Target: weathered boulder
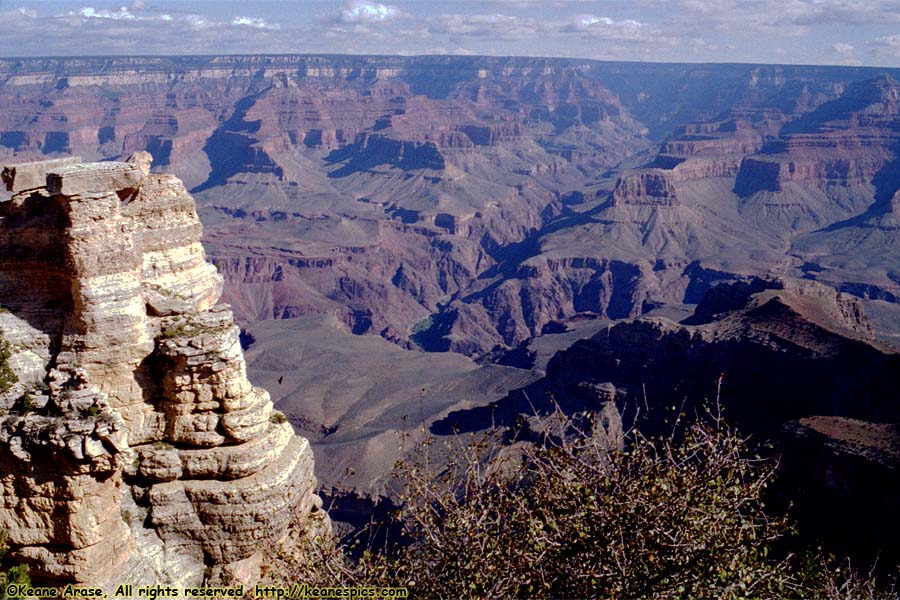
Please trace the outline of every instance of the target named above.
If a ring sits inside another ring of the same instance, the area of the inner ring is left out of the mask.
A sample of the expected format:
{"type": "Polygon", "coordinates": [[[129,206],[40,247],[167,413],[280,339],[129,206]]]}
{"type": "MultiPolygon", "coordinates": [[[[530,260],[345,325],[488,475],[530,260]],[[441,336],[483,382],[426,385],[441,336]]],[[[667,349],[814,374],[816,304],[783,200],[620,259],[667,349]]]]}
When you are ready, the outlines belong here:
{"type": "Polygon", "coordinates": [[[17,194],[25,191],[38,189],[46,187],[47,172],[56,169],[80,163],[80,157],[68,157],[64,158],[33,162],[5,165],[0,176],[6,186],[6,190],[17,194]]]}
{"type": "Polygon", "coordinates": [[[70,196],[115,192],[137,189],[143,181],[144,173],[140,166],[136,164],[115,162],[75,164],[51,170],[47,173],[46,186],[49,193],[70,196]]]}

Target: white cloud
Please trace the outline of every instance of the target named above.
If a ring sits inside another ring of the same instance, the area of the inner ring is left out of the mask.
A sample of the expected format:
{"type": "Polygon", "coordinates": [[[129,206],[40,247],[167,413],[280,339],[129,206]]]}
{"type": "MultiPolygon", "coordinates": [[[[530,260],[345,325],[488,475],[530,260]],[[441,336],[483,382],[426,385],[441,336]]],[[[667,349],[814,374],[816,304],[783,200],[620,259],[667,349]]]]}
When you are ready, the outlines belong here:
{"type": "Polygon", "coordinates": [[[815,27],[825,25],[870,25],[900,22],[900,0],[659,0],[635,0],[639,5],[673,12],[666,23],[678,31],[708,32],[713,30],[731,34],[751,36],[761,34],[796,37],[808,35],[815,27]]]}
{"type": "Polygon", "coordinates": [[[259,29],[278,29],[281,27],[277,24],[270,24],[263,19],[254,17],[238,16],[232,20],[231,24],[237,26],[247,26],[259,29]]]}
{"type": "Polygon", "coordinates": [[[585,27],[588,27],[600,23],[607,25],[613,25],[613,20],[607,17],[600,17],[588,16],[580,18],[580,24],[585,27]]]}
{"type": "Polygon", "coordinates": [[[137,18],[135,15],[130,12],[128,8],[123,6],[117,11],[105,9],[100,10],[96,10],[92,7],[86,7],[80,10],[79,13],[82,17],[90,19],[128,20],[133,20],[137,18]]]}
{"type": "Polygon", "coordinates": [[[839,42],[833,44],[830,49],[832,53],[839,56],[846,57],[852,55],[855,51],[855,47],[847,43],[839,42]]]}
{"type": "MultiPolygon", "coordinates": [[[[122,23],[131,22],[160,22],[171,23],[177,21],[187,24],[194,28],[205,28],[209,23],[205,18],[197,14],[187,13],[180,14],[175,17],[168,13],[159,14],[152,12],[132,12],[136,11],[144,11],[147,5],[141,0],[134,0],[128,7],[122,6],[116,10],[108,9],[97,9],[89,6],[83,8],[76,12],[71,12],[66,15],[58,15],[63,18],[68,17],[72,18],[76,17],[86,22],[101,23],[105,21],[122,23]]],[[[37,17],[36,11],[19,10],[33,18],[37,17]]],[[[267,23],[263,26],[270,27],[267,23]]],[[[256,28],[262,26],[257,24],[256,28]]]]}
{"type": "Polygon", "coordinates": [[[190,28],[195,30],[204,29],[210,26],[210,22],[205,18],[199,15],[190,14],[185,16],[183,20],[190,28]]]}
{"type": "MultiPolygon", "coordinates": [[[[618,20],[607,16],[588,14],[541,19],[525,16],[496,13],[492,14],[443,14],[426,20],[429,33],[436,37],[449,35],[469,39],[463,40],[465,44],[501,42],[525,44],[528,49],[537,48],[537,44],[551,44],[595,53],[603,51],[605,57],[614,52],[623,53],[631,51],[640,43],[647,43],[649,48],[678,45],[690,52],[695,52],[697,37],[679,38],[657,27],[631,19],[618,20]],[[595,44],[604,41],[602,47],[595,44]]],[[[593,54],[580,54],[586,57],[593,54]]]]}
{"type": "Polygon", "coordinates": [[[793,0],[792,4],[797,5],[796,14],[797,23],[806,24],[834,24],[838,25],[857,24],[878,24],[888,22],[900,22],[900,2],[893,0],[793,0]]]}
{"type": "Polygon", "coordinates": [[[404,15],[396,6],[383,4],[366,0],[354,0],[347,3],[340,12],[339,20],[344,23],[376,23],[388,21],[404,15]]]}
{"type": "Polygon", "coordinates": [[[613,40],[637,40],[642,38],[646,30],[645,24],[632,19],[627,19],[618,21],[606,16],[597,16],[588,14],[580,16],[563,27],[563,31],[572,32],[588,33],[597,37],[613,40]]]}
{"type": "Polygon", "coordinates": [[[862,60],[855,56],[856,52],[856,48],[851,44],[842,42],[838,42],[831,45],[828,49],[828,54],[837,57],[836,64],[847,66],[860,66],[863,64],[862,60]]]}
{"type": "Polygon", "coordinates": [[[245,1],[240,16],[215,10],[216,2],[178,2],[186,11],[158,0],[68,0],[45,4],[37,0],[0,0],[0,20],[7,25],[0,40],[0,55],[151,54],[288,53],[292,52],[405,53],[462,53],[594,57],[599,59],[806,62],[900,65],[900,0],[629,0],[483,0],[479,2],[444,2],[448,14],[421,9],[422,4],[440,0],[328,0],[330,14],[305,21],[253,16],[253,2],[245,1]],[[50,6],[61,6],[56,15],[50,6]]]}
{"type": "Polygon", "coordinates": [[[497,13],[493,14],[443,14],[427,20],[429,32],[435,35],[446,35],[463,36],[488,40],[517,41],[528,43],[539,40],[543,42],[553,41],[571,46],[573,35],[588,37],[594,41],[603,40],[630,43],[645,41],[652,41],[663,44],[667,43],[671,36],[653,27],[633,19],[618,20],[605,16],[583,14],[576,17],[540,20],[530,17],[497,13]]]}
{"type": "Polygon", "coordinates": [[[900,48],[900,35],[891,35],[877,38],[876,41],[881,45],[896,48],[900,48]]]}
{"type": "Polygon", "coordinates": [[[879,37],[869,43],[873,55],[880,58],[900,58],[900,34],[879,37]]]}
{"type": "Polygon", "coordinates": [[[479,15],[445,14],[432,19],[429,24],[429,30],[433,33],[465,36],[488,37],[499,39],[514,40],[523,39],[542,33],[543,27],[536,19],[498,14],[479,15]]]}

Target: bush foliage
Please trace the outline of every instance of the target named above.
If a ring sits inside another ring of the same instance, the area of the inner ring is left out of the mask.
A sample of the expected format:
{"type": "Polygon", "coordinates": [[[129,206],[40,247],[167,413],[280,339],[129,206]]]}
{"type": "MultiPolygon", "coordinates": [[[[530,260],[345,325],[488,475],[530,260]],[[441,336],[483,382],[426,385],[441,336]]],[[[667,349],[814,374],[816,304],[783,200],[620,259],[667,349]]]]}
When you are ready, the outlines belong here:
{"type": "Polygon", "coordinates": [[[7,361],[12,355],[12,349],[7,341],[0,339],[0,392],[5,391],[19,380],[7,361]]]}
{"type": "MultiPolygon", "coordinates": [[[[7,591],[7,585],[12,584],[23,584],[27,585],[31,583],[27,566],[23,565],[13,565],[7,570],[0,569],[0,600],[7,600],[8,596],[7,591]]],[[[9,549],[7,544],[8,534],[6,530],[0,529],[0,562],[4,558],[9,549]]]]}
{"type": "Polygon", "coordinates": [[[815,554],[800,559],[778,549],[780,541],[792,531],[787,518],[767,514],[763,495],[775,472],[775,463],[753,456],[748,440],[718,420],[696,421],[673,435],[651,439],[632,431],[624,450],[610,450],[606,436],[593,427],[576,428],[567,420],[568,435],[545,437],[542,442],[503,446],[484,443],[459,444],[439,474],[432,468],[433,440],[428,439],[414,456],[398,463],[397,474],[405,483],[399,515],[404,541],[376,551],[370,548],[352,561],[339,549],[322,539],[291,558],[280,557],[278,576],[325,586],[344,585],[406,586],[417,597],[483,598],[808,597],[873,597],[877,591],[871,579],[831,568],[815,554]]]}

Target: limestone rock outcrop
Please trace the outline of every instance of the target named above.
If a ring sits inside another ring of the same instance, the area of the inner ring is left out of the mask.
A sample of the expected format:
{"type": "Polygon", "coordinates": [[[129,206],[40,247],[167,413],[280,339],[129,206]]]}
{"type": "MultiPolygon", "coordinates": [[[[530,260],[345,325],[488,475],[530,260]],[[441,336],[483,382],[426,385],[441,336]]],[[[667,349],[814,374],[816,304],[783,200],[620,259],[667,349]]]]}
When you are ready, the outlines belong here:
{"type": "Polygon", "coordinates": [[[284,415],[273,410],[268,392],[249,383],[236,327],[228,305],[218,305],[223,280],[200,245],[201,226],[191,197],[176,176],[150,174],[151,155],[140,151],[127,162],[83,163],[69,159],[6,166],[1,175],[13,197],[0,205],[0,335],[9,351],[8,366],[15,375],[0,395],[0,528],[8,530],[13,559],[27,563],[35,580],[99,583],[127,575],[132,582],[196,585],[233,578],[250,582],[257,576],[262,547],[281,542],[292,523],[311,531],[329,527],[315,490],[312,453],[306,440],[295,436],[284,415]]]}
{"type": "Polygon", "coordinates": [[[626,204],[660,206],[672,206],[678,203],[674,183],[674,171],[671,172],[659,169],[647,169],[621,178],[617,183],[611,195],[614,204],[626,204]]]}
{"type": "Polygon", "coordinates": [[[725,119],[693,123],[678,127],[662,145],[653,162],[634,172],[624,174],[617,182],[611,196],[613,203],[620,205],[675,206],[681,204],[678,195],[678,189],[688,182],[714,178],[733,178],[739,173],[743,158],[760,150],[767,136],[777,131],[776,127],[786,119],[785,115],[771,109],[743,110],[733,109],[725,119]]]}
{"type": "Polygon", "coordinates": [[[784,126],[781,131],[781,139],[773,140],[762,147],[758,154],[745,158],[735,182],[735,191],[743,197],[761,191],[778,192],[790,183],[801,183],[807,186],[847,186],[871,182],[875,187],[877,196],[892,195],[896,187],[891,171],[896,168],[897,122],[900,111],[900,84],[887,74],[875,79],[851,84],[842,96],[825,104],[784,126]]]}

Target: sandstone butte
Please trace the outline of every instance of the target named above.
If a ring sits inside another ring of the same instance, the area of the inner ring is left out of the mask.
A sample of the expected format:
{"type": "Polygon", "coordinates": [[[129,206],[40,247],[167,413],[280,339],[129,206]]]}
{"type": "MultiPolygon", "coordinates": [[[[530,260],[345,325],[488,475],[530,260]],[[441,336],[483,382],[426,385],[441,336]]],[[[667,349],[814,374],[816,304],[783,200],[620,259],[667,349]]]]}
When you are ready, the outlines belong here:
{"type": "Polygon", "coordinates": [[[273,407],[268,392],[249,383],[237,328],[228,305],[218,304],[223,282],[215,267],[206,261],[195,204],[178,177],[150,174],[151,155],[139,151],[126,162],[80,163],[77,157],[5,166],[1,176],[13,198],[0,206],[0,331],[16,381],[0,393],[0,528],[6,530],[13,560],[28,564],[33,577],[40,581],[112,584],[120,580],[138,585],[164,583],[192,586],[237,580],[251,583],[259,574],[262,548],[285,541],[292,523],[308,533],[325,531],[331,526],[316,494],[311,447],[273,407]]]}

